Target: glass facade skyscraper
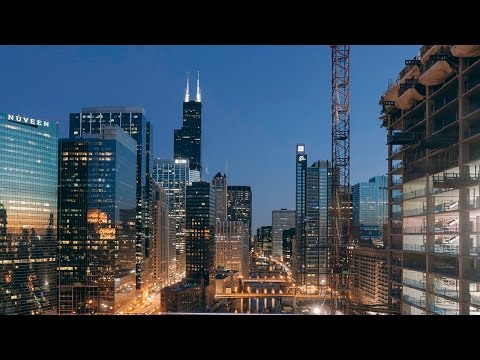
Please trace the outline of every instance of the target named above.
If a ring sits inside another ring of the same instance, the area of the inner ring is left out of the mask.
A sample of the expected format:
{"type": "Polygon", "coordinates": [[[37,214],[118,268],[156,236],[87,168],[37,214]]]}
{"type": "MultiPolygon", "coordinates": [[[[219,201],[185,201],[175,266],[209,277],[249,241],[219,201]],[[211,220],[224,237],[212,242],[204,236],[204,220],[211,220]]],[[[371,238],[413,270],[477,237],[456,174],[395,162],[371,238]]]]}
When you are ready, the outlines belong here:
{"type": "Polygon", "coordinates": [[[59,229],[58,233],[59,263],[59,314],[119,313],[135,294],[136,274],[135,235],[136,201],[136,174],[132,171],[136,166],[136,142],[117,126],[103,128],[101,134],[86,135],[82,138],[60,139],[59,174],[59,229]]]}
{"type": "Polygon", "coordinates": [[[149,252],[152,201],[151,182],[151,170],[152,128],[151,123],[146,120],[144,108],[138,107],[110,106],[104,106],[100,107],[88,107],[82,108],[82,113],[70,113],[70,138],[81,137],[83,133],[90,134],[97,134],[101,132],[102,128],[113,125],[118,125],[137,142],[136,195],[137,199],[136,232],[136,273],[137,289],[142,288],[146,279],[145,258],[148,258],[149,252]]]}
{"type": "Polygon", "coordinates": [[[0,154],[0,314],[55,314],[57,310],[57,280],[56,276],[57,246],[56,228],[57,224],[57,191],[58,125],[52,122],[8,113],[0,113],[0,143],[2,147],[0,154]]]}
{"type": "Polygon", "coordinates": [[[379,245],[383,243],[383,225],[387,218],[388,192],[388,180],[387,176],[377,176],[370,179],[369,182],[363,182],[355,184],[352,189],[353,205],[353,225],[358,231],[360,242],[371,242],[379,245]]]}
{"type": "Polygon", "coordinates": [[[177,272],[176,277],[178,281],[185,277],[186,268],[185,249],[186,203],[186,187],[191,184],[190,177],[189,161],[185,159],[174,159],[176,160],[155,158],[153,168],[153,178],[160,186],[166,190],[167,196],[167,202],[169,217],[173,218],[175,222],[176,242],[176,260],[177,272]]]}
{"type": "Polygon", "coordinates": [[[296,196],[297,230],[295,239],[292,249],[292,266],[294,275],[298,284],[305,287],[305,292],[318,291],[319,287],[326,284],[328,267],[328,237],[330,229],[330,204],[332,193],[332,171],[330,163],[326,160],[314,162],[311,167],[307,167],[307,159],[304,144],[297,144],[296,177],[296,196]]]}
{"type": "Polygon", "coordinates": [[[306,169],[306,220],[305,227],[306,241],[305,245],[306,273],[306,285],[322,286],[326,284],[326,278],[328,263],[328,237],[330,230],[330,205],[332,193],[333,178],[332,177],[332,169],[328,160],[317,161],[310,167],[306,169]]]}
{"type": "Polygon", "coordinates": [[[305,144],[296,144],[296,180],[295,184],[296,188],[296,195],[295,199],[296,207],[296,236],[295,240],[292,244],[292,257],[291,261],[292,265],[292,273],[298,283],[302,280],[302,275],[305,271],[305,256],[304,252],[305,234],[305,211],[306,209],[305,204],[306,200],[305,195],[306,177],[307,159],[307,155],[305,151],[305,144]]]}

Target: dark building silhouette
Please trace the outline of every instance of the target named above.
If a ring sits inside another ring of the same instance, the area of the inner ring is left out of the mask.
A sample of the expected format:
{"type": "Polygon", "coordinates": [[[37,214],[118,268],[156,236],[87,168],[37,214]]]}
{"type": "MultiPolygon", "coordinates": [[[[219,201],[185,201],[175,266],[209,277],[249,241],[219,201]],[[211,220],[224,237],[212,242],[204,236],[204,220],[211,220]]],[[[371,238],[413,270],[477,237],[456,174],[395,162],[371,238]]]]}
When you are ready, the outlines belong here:
{"type": "Polygon", "coordinates": [[[222,175],[219,171],[212,180],[212,186],[214,187],[216,195],[216,207],[215,211],[216,221],[227,221],[227,179],[226,174],[222,175]]]}
{"type": "Polygon", "coordinates": [[[252,222],[252,192],[250,186],[227,186],[227,221],[241,221],[246,222],[248,227],[249,233],[250,240],[252,236],[251,226],[252,222]]]}
{"type": "Polygon", "coordinates": [[[284,230],[282,233],[282,251],[283,261],[288,264],[292,263],[291,262],[292,252],[292,242],[295,237],[296,232],[296,228],[289,228],[291,229],[284,230]]]}
{"type": "Polygon", "coordinates": [[[264,254],[264,256],[268,256],[272,255],[272,226],[263,226],[257,229],[257,241],[258,251],[264,254]]]}
{"type": "Polygon", "coordinates": [[[201,116],[202,108],[199,78],[197,76],[197,91],[195,100],[190,100],[189,87],[189,79],[187,79],[187,84],[185,96],[183,104],[183,124],[181,128],[174,130],[174,159],[185,159],[189,160],[189,165],[191,170],[196,170],[201,172],[201,116]]]}
{"type": "Polygon", "coordinates": [[[205,182],[195,182],[186,188],[186,277],[189,279],[194,279],[203,284],[205,293],[203,305],[209,306],[213,300],[214,291],[215,263],[215,245],[214,241],[215,225],[215,191],[209,183],[205,182]]]}

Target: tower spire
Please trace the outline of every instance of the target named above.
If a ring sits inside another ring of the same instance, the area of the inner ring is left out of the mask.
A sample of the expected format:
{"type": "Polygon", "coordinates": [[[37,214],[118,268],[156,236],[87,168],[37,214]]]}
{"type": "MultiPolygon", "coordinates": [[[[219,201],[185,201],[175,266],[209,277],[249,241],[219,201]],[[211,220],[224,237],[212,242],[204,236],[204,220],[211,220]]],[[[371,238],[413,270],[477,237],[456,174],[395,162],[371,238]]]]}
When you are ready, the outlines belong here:
{"type": "Polygon", "coordinates": [[[201,98],[200,83],[199,76],[199,72],[198,70],[197,77],[197,87],[196,98],[196,102],[201,102],[201,98]]]}
{"type": "Polygon", "coordinates": [[[186,86],[184,102],[189,102],[190,95],[189,94],[189,74],[187,71],[187,82],[186,86]]]}

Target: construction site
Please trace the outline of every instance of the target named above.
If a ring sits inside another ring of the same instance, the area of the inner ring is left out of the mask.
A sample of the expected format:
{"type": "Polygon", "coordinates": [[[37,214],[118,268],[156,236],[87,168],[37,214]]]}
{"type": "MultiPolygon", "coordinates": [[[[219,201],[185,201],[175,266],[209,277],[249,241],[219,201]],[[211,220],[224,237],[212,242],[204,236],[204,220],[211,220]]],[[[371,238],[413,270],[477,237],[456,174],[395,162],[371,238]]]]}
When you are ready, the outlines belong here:
{"type": "Polygon", "coordinates": [[[423,45],[416,56],[406,60],[396,79],[390,82],[380,99],[381,111],[380,126],[386,129],[386,144],[388,148],[388,194],[386,222],[383,226],[383,246],[371,247],[359,246],[352,235],[352,205],[350,181],[350,49],[348,45],[332,45],[332,163],[333,185],[330,209],[328,283],[324,296],[330,297],[331,313],[352,314],[366,313],[414,315],[420,314],[457,315],[480,315],[480,189],[479,182],[480,160],[480,45],[423,45]]]}
{"type": "Polygon", "coordinates": [[[480,314],[480,203],[479,199],[480,137],[480,45],[423,45],[415,57],[407,59],[397,78],[388,85],[380,100],[381,110],[380,125],[386,129],[388,152],[388,219],[384,237],[386,266],[388,273],[388,305],[404,315],[426,314],[457,315],[480,314]]]}

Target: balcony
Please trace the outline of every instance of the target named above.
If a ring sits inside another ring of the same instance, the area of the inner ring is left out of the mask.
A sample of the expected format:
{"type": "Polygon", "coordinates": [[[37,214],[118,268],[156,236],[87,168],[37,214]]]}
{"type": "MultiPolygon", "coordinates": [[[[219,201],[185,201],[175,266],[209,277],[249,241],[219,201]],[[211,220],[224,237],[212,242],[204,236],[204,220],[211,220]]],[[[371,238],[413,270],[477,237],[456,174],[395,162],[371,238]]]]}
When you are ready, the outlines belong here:
{"type": "MultiPolygon", "coordinates": [[[[458,143],[458,136],[455,129],[454,134],[450,133],[436,133],[428,138],[424,138],[420,140],[419,145],[419,149],[441,149],[452,145],[458,143]]],[[[454,123],[449,123],[452,124],[454,123]]]]}
{"type": "Polygon", "coordinates": [[[458,140],[458,112],[454,112],[456,113],[445,114],[434,119],[432,136],[430,140],[432,142],[437,142],[441,141],[447,144],[443,147],[447,146],[450,141],[450,144],[455,144],[458,140]],[[444,131],[447,132],[445,135],[444,131]]]}
{"type": "Polygon", "coordinates": [[[458,200],[455,200],[451,201],[445,201],[434,205],[434,214],[447,212],[454,211],[458,211],[459,202],[458,200]]]}
{"type": "Polygon", "coordinates": [[[409,133],[396,132],[389,135],[387,135],[387,144],[396,145],[404,145],[408,144],[413,143],[415,139],[415,135],[413,132],[409,133]]]}
{"type": "Polygon", "coordinates": [[[413,226],[409,227],[404,227],[403,230],[403,234],[426,234],[427,232],[427,228],[424,226],[413,226]]]}
{"type": "Polygon", "coordinates": [[[451,308],[445,308],[437,306],[437,305],[432,304],[429,306],[429,310],[434,313],[440,315],[458,315],[458,310],[451,308]]]}
{"type": "Polygon", "coordinates": [[[418,209],[403,210],[403,217],[413,216],[426,215],[426,209],[424,208],[416,208],[418,209]]]}
{"type": "Polygon", "coordinates": [[[423,189],[420,189],[404,193],[403,196],[404,200],[406,200],[421,197],[426,195],[426,188],[421,188],[423,189]]]}
{"type": "Polygon", "coordinates": [[[470,294],[470,303],[474,304],[475,305],[480,305],[480,293],[471,291],[470,294]]]}
{"type": "Polygon", "coordinates": [[[449,244],[436,244],[430,248],[432,253],[437,253],[447,255],[458,255],[459,251],[459,245],[449,244]]]}
{"type": "Polygon", "coordinates": [[[430,226],[428,227],[428,231],[432,233],[439,234],[458,234],[460,230],[460,228],[458,224],[450,224],[452,225],[446,224],[435,224],[437,225],[430,226]]]}
{"type": "Polygon", "coordinates": [[[433,287],[433,291],[438,295],[454,299],[458,299],[458,289],[452,288],[453,287],[448,287],[444,285],[434,285],[433,287]]]}
{"type": "Polygon", "coordinates": [[[403,284],[414,288],[425,290],[426,286],[426,281],[424,280],[417,280],[406,278],[403,279],[403,284]]]}
{"type": "Polygon", "coordinates": [[[403,243],[403,250],[417,252],[425,252],[425,245],[419,244],[417,244],[403,243]]]}
{"type": "Polygon", "coordinates": [[[426,302],[424,298],[423,297],[419,299],[412,296],[406,295],[402,295],[402,300],[409,304],[411,304],[415,305],[419,307],[425,307],[426,302]]]}

